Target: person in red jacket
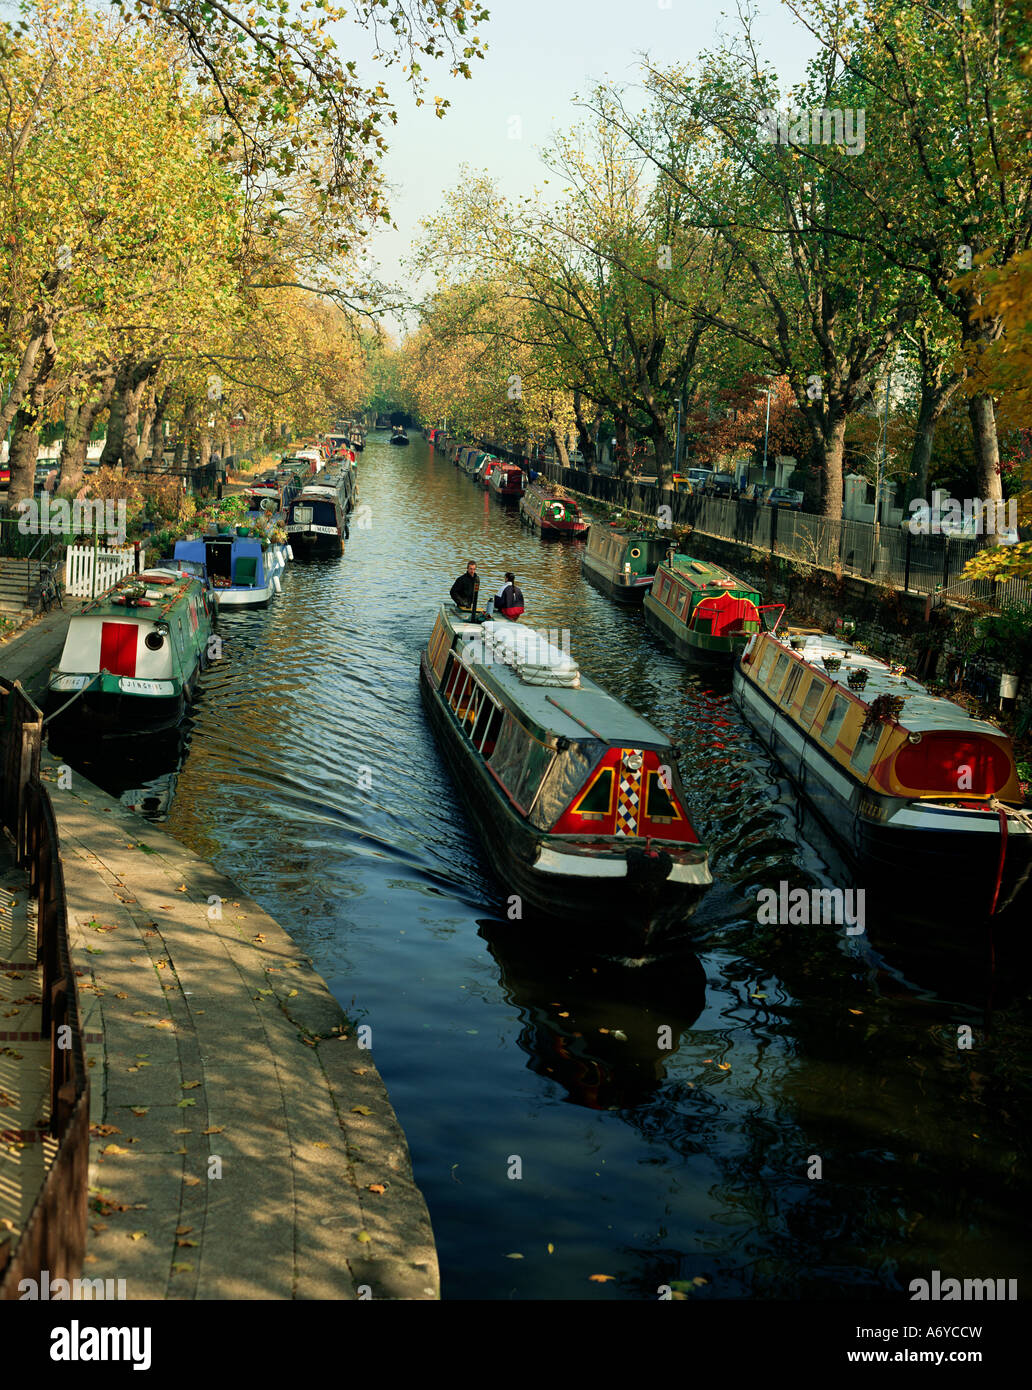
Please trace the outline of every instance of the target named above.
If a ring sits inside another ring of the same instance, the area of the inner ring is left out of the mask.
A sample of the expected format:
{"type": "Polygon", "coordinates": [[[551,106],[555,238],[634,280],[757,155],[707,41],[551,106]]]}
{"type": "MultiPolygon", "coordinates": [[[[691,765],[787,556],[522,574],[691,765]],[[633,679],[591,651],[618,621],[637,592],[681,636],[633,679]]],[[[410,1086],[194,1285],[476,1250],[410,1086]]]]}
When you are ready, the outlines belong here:
{"type": "Polygon", "coordinates": [[[515,622],[524,612],[524,597],[521,591],[515,583],[515,575],[511,572],[505,572],[505,583],[496,596],[493,605],[493,612],[515,622]]]}

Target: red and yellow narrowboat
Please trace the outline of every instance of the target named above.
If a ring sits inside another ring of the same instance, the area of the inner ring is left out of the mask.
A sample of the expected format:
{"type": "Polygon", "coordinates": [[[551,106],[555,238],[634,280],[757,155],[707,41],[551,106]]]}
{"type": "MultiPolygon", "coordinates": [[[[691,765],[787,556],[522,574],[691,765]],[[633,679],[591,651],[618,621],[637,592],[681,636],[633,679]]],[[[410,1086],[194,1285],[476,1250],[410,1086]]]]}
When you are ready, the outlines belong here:
{"type": "Polygon", "coordinates": [[[420,680],[430,719],[483,842],[485,852],[508,897],[519,899],[523,911],[561,920],[565,929],[583,932],[587,944],[607,954],[638,958],[658,952],[687,933],[692,912],[712,880],[706,851],[691,824],[676,763],[676,751],[667,736],[586,677],[554,638],[505,622],[472,623],[450,604],[443,605],[421,659],[420,680]]]}

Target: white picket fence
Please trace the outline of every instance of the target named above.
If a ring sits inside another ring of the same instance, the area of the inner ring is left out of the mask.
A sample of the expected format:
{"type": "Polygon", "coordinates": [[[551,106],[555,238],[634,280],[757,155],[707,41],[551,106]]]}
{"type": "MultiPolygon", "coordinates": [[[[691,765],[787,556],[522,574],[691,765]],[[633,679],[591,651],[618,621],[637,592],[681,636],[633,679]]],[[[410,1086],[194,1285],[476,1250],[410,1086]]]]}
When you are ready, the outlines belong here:
{"type": "MultiPolygon", "coordinates": [[[[122,578],[133,571],[135,566],[133,550],[119,550],[115,551],[80,544],[66,547],[65,568],[65,592],[72,597],[91,598],[103,593],[122,578]]],[[[140,569],[144,569],[146,561],[146,551],[140,550],[140,569]]]]}

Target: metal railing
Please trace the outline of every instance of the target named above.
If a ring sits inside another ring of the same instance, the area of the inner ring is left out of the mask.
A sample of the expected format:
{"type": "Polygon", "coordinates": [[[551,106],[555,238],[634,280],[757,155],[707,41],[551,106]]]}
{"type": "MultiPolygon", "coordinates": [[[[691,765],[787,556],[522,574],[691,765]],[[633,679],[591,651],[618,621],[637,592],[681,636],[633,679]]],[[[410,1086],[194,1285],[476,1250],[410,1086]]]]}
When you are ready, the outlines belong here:
{"type": "Polygon", "coordinates": [[[42,968],[42,1032],[50,1040],[50,1087],[49,1132],[58,1147],[18,1241],[0,1242],[0,1298],[17,1299],[19,1281],[28,1278],[38,1281],[44,1268],[52,1279],[79,1277],[85,1252],[89,1150],[89,1081],[79,1020],[76,981],[69,954],[64,884],[57,827],[49,796],[39,777],[43,715],[18,682],[0,678],[0,820],[13,839],[18,864],[28,870],[30,891],[37,904],[37,959],[42,968]]]}
{"type": "Polygon", "coordinates": [[[832,518],[748,501],[676,492],[649,484],[546,462],[533,464],[542,474],[579,492],[655,519],[660,506],[669,507],[672,526],[690,526],[701,534],[747,546],[755,550],[830,573],[847,574],[906,591],[940,596],[945,591],[963,601],[965,596],[998,606],[1003,588],[1012,602],[1032,607],[1032,585],[1014,580],[1006,586],[960,579],[965,564],[992,539],[914,535],[904,526],[832,518]]]}

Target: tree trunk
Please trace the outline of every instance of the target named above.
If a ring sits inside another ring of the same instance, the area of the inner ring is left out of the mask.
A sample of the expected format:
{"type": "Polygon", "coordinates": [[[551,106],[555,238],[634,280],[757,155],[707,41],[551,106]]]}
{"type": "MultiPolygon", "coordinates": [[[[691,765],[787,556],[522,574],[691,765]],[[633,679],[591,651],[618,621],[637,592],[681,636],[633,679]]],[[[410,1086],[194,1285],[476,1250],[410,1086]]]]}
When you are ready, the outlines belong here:
{"type": "Polygon", "coordinates": [[[579,448],[583,456],[585,469],[590,472],[594,470],[596,459],[595,443],[583,414],[581,393],[574,390],[573,397],[574,414],[579,448]]]}
{"type": "Polygon", "coordinates": [[[140,467],[141,453],[138,432],[140,402],[148,383],[159,369],[159,363],[149,360],[144,362],[123,362],[118,371],[105,444],[100,460],[101,466],[107,467],[121,463],[127,472],[140,467]]]}
{"type": "Polygon", "coordinates": [[[991,395],[980,393],[970,398],[969,411],[982,500],[1002,499],[1002,481],[994,407],[991,395]]]}
{"type": "Polygon", "coordinates": [[[566,446],[565,439],[561,437],[557,430],[551,427],[548,432],[561,467],[565,469],[569,467],[569,458],[566,446]]]}
{"type": "Polygon", "coordinates": [[[823,513],[828,518],[841,520],[843,495],[843,459],[846,416],[829,413],[829,425],[825,432],[822,449],[823,513]]]}
{"type": "Polygon", "coordinates": [[[189,401],[185,409],[180,424],[173,462],[173,471],[178,472],[182,471],[188,458],[188,447],[191,435],[198,416],[198,405],[196,401],[189,401]]]}
{"type": "Polygon", "coordinates": [[[65,496],[74,497],[82,486],[89,442],[96,420],[109,404],[114,387],[115,375],[111,371],[101,379],[97,393],[89,395],[85,401],[81,401],[70,391],[66,405],[64,421],[65,427],[57,489],[65,496]]]}
{"type": "Polygon", "coordinates": [[[665,487],[672,471],[673,448],[669,441],[666,430],[661,422],[654,419],[649,430],[649,437],[653,445],[656,463],[656,487],[665,487]]]}
{"type": "Polygon", "coordinates": [[[30,501],[34,496],[35,473],[39,443],[40,427],[40,406],[36,403],[42,396],[42,387],[36,387],[24,396],[21,405],[15,413],[9,454],[10,480],[8,490],[8,511],[14,511],[22,501],[30,501]]]}
{"type": "Polygon", "coordinates": [[[617,414],[615,421],[615,428],[616,444],[615,459],[618,477],[622,479],[628,479],[631,475],[631,461],[629,445],[627,420],[617,414]]]}

